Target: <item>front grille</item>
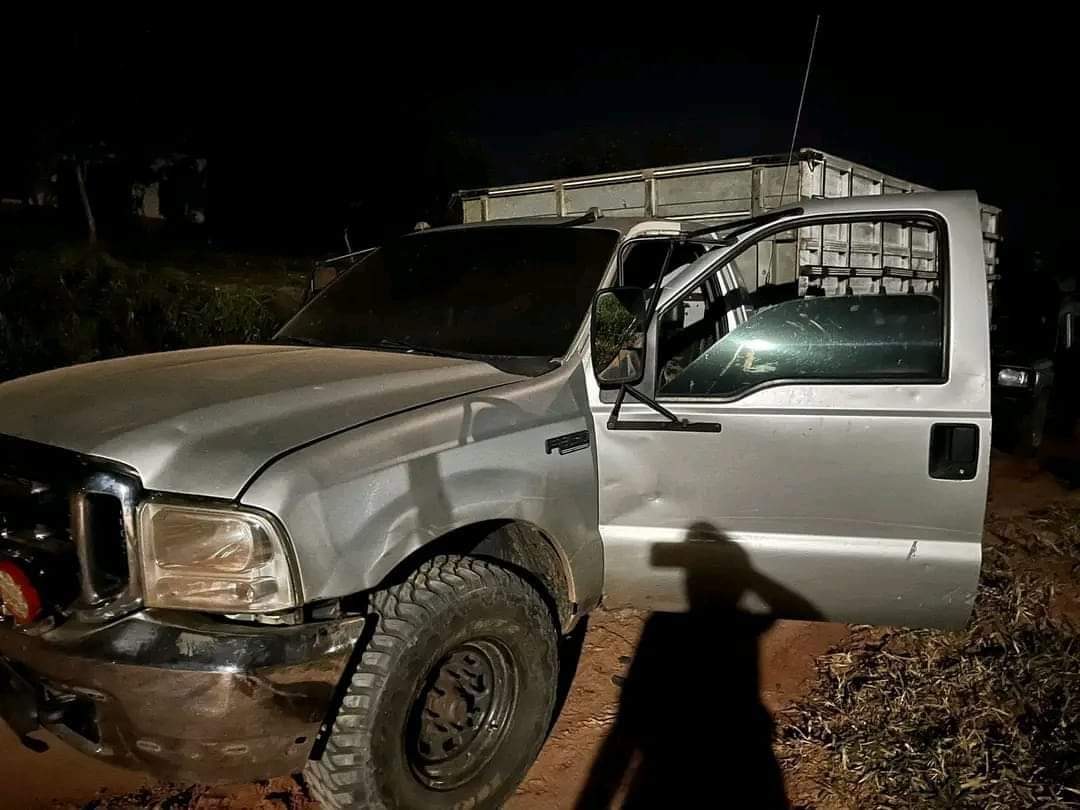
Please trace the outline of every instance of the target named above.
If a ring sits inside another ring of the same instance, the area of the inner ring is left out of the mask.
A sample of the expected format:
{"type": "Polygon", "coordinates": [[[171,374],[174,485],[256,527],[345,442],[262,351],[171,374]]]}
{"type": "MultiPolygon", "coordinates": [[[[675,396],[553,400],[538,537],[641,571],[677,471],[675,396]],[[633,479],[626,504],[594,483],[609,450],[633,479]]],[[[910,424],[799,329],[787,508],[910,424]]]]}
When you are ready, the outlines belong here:
{"type": "Polygon", "coordinates": [[[130,515],[134,503],[132,479],[106,471],[76,453],[0,435],[0,555],[17,560],[30,575],[53,616],[65,616],[78,604],[91,608],[130,591],[128,548],[132,533],[130,515]]]}
{"type": "Polygon", "coordinates": [[[91,492],[84,495],[87,518],[86,530],[93,542],[87,544],[88,568],[92,590],[100,598],[108,598],[123,590],[127,586],[129,565],[125,540],[123,505],[120,498],[113,494],[101,492],[91,492]]]}
{"type": "Polygon", "coordinates": [[[70,488],[67,482],[56,480],[54,476],[46,471],[27,469],[25,465],[8,464],[12,459],[4,457],[0,469],[0,537],[7,536],[32,539],[36,542],[49,544],[55,541],[69,541],[70,510],[69,499],[70,488]]]}

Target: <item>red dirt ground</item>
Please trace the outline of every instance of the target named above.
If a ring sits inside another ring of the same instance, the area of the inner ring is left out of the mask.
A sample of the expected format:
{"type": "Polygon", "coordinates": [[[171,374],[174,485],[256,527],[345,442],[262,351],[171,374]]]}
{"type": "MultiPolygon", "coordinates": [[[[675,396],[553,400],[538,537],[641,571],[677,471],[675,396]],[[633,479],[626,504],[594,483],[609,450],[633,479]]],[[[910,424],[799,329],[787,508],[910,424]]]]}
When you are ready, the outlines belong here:
{"type": "MultiPolygon", "coordinates": [[[[4,806],[34,808],[128,808],[161,807],[198,810],[315,810],[317,806],[294,780],[286,777],[263,784],[215,788],[157,785],[146,777],[86,759],[56,740],[46,754],[35,754],[21,747],[10,730],[0,727],[0,784],[5,785],[4,806]]],[[[648,617],[641,612],[599,612],[590,620],[575,681],[560,717],[539,758],[507,807],[511,810],[543,810],[573,807],[581,794],[602,745],[618,715],[620,688],[611,676],[624,675],[648,617]]],[[[814,658],[847,636],[847,625],[779,621],[757,639],[757,700],[773,713],[803,694],[814,673],[814,658]]],[[[989,509],[1002,516],[1025,511],[1050,502],[1076,498],[1035,464],[995,455],[989,509]]],[[[813,787],[790,782],[785,786],[792,806],[808,806],[813,787]]],[[[715,670],[705,673],[687,670],[703,684],[711,677],[729,677],[715,670]]],[[[714,649],[711,639],[703,638],[701,649],[714,649]]],[[[738,730],[729,731],[737,741],[738,730]]]]}

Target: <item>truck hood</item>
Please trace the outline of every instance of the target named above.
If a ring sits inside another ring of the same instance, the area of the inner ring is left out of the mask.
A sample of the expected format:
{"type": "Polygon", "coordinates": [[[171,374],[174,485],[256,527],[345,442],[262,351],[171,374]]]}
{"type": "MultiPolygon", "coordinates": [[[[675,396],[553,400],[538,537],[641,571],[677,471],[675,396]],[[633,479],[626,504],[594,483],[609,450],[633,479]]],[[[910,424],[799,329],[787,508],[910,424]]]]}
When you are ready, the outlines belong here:
{"type": "Polygon", "coordinates": [[[270,460],[296,447],[367,422],[428,403],[485,389],[521,379],[478,361],[364,350],[255,345],[215,347],[136,356],[81,365],[20,378],[0,385],[0,433],[117,461],[136,469],[147,489],[225,498],[235,498],[255,473],[270,460]]]}

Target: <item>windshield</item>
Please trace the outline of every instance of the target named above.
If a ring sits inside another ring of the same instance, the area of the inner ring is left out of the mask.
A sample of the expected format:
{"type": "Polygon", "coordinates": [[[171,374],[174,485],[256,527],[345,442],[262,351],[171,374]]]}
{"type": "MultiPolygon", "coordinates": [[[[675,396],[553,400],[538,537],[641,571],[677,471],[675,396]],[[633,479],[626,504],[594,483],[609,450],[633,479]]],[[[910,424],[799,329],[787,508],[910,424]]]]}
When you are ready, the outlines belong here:
{"type": "Polygon", "coordinates": [[[410,350],[491,360],[495,358],[532,358],[548,369],[553,358],[562,358],[580,326],[619,238],[615,230],[541,226],[504,226],[442,231],[405,236],[372,253],[305,307],[278,333],[277,340],[321,345],[410,350]]]}

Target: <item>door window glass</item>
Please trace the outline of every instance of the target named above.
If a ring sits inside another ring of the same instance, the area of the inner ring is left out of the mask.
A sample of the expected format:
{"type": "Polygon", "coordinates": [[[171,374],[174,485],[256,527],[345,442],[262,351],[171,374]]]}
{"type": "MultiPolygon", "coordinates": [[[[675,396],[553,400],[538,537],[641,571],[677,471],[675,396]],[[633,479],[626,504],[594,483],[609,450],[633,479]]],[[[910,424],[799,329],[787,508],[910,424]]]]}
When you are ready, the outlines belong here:
{"type": "Polygon", "coordinates": [[[668,308],[658,320],[658,351],[662,382],[672,379],[684,370],[698,357],[721,338],[726,331],[725,308],[709,294],[706,284],[696,287],[675,306],[668,308]]]}
{"type": "Polygon", "coordinates": [[[932,224],[917,222],[870,221],[820,224],[769,236],[752,244],[726,265],[737,272],[740,266],[768,267],[770,272],[758,274],[747,319],[727,330],[718,308],[705,307],[703,316],[695,321],[690,316],[700,291],[695,289],[663,311],[659,323],[657,393],[672,396],[732,396],[769,381],[830,380],[937,380],[944,375],[944,314],[938,233],[932,224]],[[754,262],[746,262],[746,254],[758,253],[754,262]],[[717,321],[710,332],[709,320],[717,321]]]}

